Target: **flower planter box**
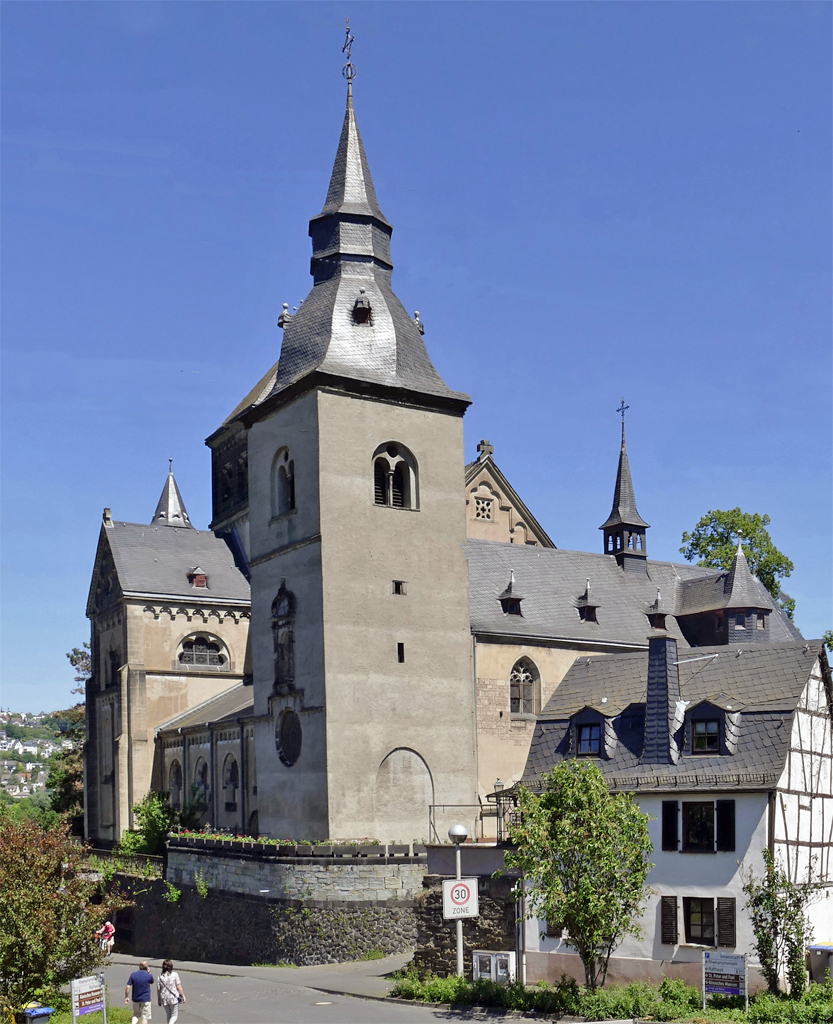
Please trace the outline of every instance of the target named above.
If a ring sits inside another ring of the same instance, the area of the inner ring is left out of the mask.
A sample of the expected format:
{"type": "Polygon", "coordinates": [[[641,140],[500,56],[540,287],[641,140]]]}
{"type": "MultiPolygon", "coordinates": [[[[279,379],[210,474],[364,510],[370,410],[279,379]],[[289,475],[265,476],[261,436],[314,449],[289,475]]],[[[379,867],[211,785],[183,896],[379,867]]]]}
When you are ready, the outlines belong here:
{"type": "Polygon", "coordinates": [[[359,846],[343,845],[341,846],[335,846],[333,849],[333,855],[341,857],[354,857],[358,855],[359,850],[359,846]]]}
{"type": "Polygon", "coordinates": [[[387,852],[388,856],[406,856],[410,854],[410,845],[387,845],[387,852]]]}
{"type": "Polygon", "coordinates": [[[427,853],[427,847],[422,844],[418,844],[414,843],[413,846],[413,856],[426,855],[427,853]]]}
{"type": "Polygon", "coordinates": [[[364,856],[373,856],[375,857],[384,856],[386,851],[386,847],[379,844],[360,845],[358,848],[359,855],[364,856]]]}
{"type": "Polygon", "coordinates": [[[330,845],[316,845],[311,848],[312,855],[317,856],[332,856],[334,848],[330,845]]]}
{"type": "Polygon", "coordinates": [[[298,849],[295,845],[285,844],[276,845],[264,844],[273,856],[284,857],[295,857],[298,849]]]}

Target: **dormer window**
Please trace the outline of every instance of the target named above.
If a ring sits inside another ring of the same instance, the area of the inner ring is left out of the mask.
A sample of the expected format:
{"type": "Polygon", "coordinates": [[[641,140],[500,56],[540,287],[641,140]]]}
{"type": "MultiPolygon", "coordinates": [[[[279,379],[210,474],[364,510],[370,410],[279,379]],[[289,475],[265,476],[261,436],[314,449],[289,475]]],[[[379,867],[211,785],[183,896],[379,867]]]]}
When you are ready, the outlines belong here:
{"type": "Polygon", "coordinates": [[[588,606],[578,607],[578,614],[582,622],[597,622],[596,607],[587,605],[588,606]]]}
{"type": "Polygon", "coordinates": [[[735,619],[735,629],[746,629],[747,623],[747,617],[745,613],[741,612],[736,612],[734,617],[735,619]]]}
{"type": "Polygon", "coordinates": [[[353,319],[356,324],[366,324],[370,322],[372,309],[364,288],[360,288],[360,293],[354,304],[352,313],[353,319]]]}
{"type": "Polygon", "coordinates": [[[576,748],[578,756],[599,756],[601,747],[601,724],[584,724],[577,726],[577,741],[576,748]]]}
{"type": "Polygon", "coordinates": [[[504,614],[520,616],[522,614],[521,609],[521,603],[519,599],[513,598],[501,600],[502,609],[504,614]]]}
{"type": "Polygon", "coordinates": [[[692,726],[692,753],[720,753],[720,724],[718,719],[708,719],[710,720],[693,721],[692,726]]]}
{"type": "Polygon", "coordinates": [[[653,628],[663,630],[666,628],[666,615],[663,613],[653,613],[648,616],[650,624],[653,628]]]}
{"type": "Polygon", "coordinates": [[[207,576],[203,570],[199,566],[191,569],[189,573],[187,574],[190,585],[194,588],[207,588],[207,576]]]}

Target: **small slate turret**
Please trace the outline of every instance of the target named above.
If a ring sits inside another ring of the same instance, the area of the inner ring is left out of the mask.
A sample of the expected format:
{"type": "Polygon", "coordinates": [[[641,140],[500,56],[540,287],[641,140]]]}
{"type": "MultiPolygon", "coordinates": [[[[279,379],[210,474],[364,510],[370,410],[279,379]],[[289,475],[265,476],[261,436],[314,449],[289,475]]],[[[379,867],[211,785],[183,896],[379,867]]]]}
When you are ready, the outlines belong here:
{"type": "Polygon", "coordinates": [[[150,525],[161,525],[182,528],[194,529],[189,518],[172,471],[172,460],[170,460],[169,473],[150,525]]]}
{"type": "Polygon", "coordinates": [[[624,422],[623,418],[621,446],[612,509],[606,521],[600,528],[603,532],[605,553],[614,555],[620,567],[629,572],[647,573],[647,558],[646,529],[650,526],[641,517],[637,511],[626,446],[624,422]]]}

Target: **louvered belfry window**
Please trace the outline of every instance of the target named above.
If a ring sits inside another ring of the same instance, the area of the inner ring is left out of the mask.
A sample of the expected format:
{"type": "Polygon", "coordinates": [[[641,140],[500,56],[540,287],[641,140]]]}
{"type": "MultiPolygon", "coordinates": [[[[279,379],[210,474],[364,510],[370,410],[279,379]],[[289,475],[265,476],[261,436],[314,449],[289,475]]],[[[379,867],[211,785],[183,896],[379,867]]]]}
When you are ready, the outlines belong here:
{"type": "Polygon", "coordinates": [[[404,508],[409,506],[407,491],[408,486],[407,475],[407,467],[402,461],[396,464],[393,472],[391,486],[391,504],[397,508],[404,508]]]}
{"type": "Polygon", "coordinates": [[[373,455],[373,465],[374,503],[377,505],[410,510],[418,510],[418,468],[416,460],[410,451],[398,443],[391,442],[379,447],[373,455]]]}
{"type": "Polygon", "coordinates": [[[380,458],[375,461],[374,468],[374,500],[376,505],[384,505],[388,504],[387,497],[387,464],[385,460],[380,458]]]}

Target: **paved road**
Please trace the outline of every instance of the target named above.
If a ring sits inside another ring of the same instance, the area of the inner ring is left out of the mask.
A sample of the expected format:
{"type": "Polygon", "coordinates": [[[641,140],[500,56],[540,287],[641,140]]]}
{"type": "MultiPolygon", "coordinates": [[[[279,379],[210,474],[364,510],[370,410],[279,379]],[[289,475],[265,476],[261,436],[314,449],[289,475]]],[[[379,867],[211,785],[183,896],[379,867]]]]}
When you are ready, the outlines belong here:
{"type": "MultiPolygon", "coordinates": [[[[382,961],[304,968],[251,968],[201,964],[176,964],[187,999],[179,1014],[179,1024],[401,1024],[423,1022],[480,1020],[494,1022],[512,1019],[477,1010],[450,1010],[405,1003],[399,1004],[366,997],[374,991],[383,994],[387,989],[386,973],[399,967],[408,957],[392,957],[382,961]],[[336,990],[364,992],[365,996],[335,994],[336,990]]],[[[138,965],[138,959],[116,956],[106,971],[111,1001],[123,1003],[126,978],[138,965]]],[[[155,1024],[165,1024],[165,1012],[154,1000],[152,1008],[155,1024]]],[[[157,978],[160,965],[159,960],[150,960],[151,972],[157,978]]]]}

